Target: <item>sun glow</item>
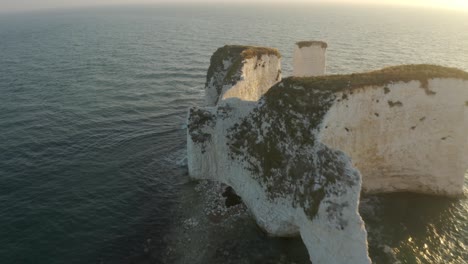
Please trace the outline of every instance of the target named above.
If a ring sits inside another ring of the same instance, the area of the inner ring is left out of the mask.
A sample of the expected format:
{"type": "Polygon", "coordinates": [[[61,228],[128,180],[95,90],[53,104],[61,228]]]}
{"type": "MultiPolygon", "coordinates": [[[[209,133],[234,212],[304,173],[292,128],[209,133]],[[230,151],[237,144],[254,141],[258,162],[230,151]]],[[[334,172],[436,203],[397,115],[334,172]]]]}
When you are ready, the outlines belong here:
{"type": "Polygon", "coordinates": [[[468,9],[468,0],[433,0],[431,1],[421,1],[422,4],[427,3],[436,7],[442,7],[454,9],[468,9]]]}
{"type": "MultiPolygon", "coordinates": [[[[409,6],[424,7],[439,8],[453,9],[464,10],[468,10],[468,0],[382,0],[378,1],[370,0],[331,0],[331,2],[339,3],[362,4],[382,4],[386,5],[409,6]]],[[[317,2],[325,2],[323,1],[317,0],[317,2]]],[[[307,1],[305,0],[299,0],[302,1],[307,1]]]]}

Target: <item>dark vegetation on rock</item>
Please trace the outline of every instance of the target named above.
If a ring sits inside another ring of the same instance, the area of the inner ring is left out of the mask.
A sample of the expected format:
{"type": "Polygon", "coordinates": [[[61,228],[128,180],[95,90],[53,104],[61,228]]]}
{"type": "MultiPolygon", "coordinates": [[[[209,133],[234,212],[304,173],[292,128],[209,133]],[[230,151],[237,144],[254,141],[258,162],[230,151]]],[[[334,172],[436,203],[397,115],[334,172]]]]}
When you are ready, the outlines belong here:
{"type": "Polygon", "coordinates": [[[222,105],[217,107],[217,116],[223,120],[230,117],[230,112],[231,114],[232,108],[228,105],[222,105]]]}
{"type": "Polygon", "coordinates": [[[342,152],[332,150],[316,141],[316,135],[324,116],[335,100],[335,95],[331,91],[310,89],[295,86],[289,83],[293,79],[289,79],[273,86],[256,109],[239,124],[235,125],[229,132],[229,138],[230,158],[247,162],[247,167],[267,189],[267,193],[271,199],[287,196],[294,196],[293,206],[304,208],[306,215],[312,219],[317,213],[322,200],[328,195],[343,193],[348,186],[356,184],[358,180],[358,176],[346,178],[344,156],[342,152]]]}
{"type": "Polygon", "coordinates": [[[388,103],[389,106],[392,107],[398,106],[399,107],[403,106],[403,103],[399,101],[394,101],[396,102],[389,100],[388,103]]]}
{"type": "Polygon", "coordinates": [[[205,151],[205,143],[211,139],[211,134],[204,132],[204,130],[207,126],[214,127],[216,123],[216,116],[210,112],[206,110],[194,107],[190,109],[188,124],[188,132],[192,140],[197,143],[201,144],[202,148],[202,153],[206,152],[205,151]]]}
{"type": "Polygon", "coordinates": [[[301,41],[296,43],[296,45],[300,48],[314,46],[312,45],[320,46],[325,49],[329,46],[328,45],[326,42],[320,41],[301,41]]]}
{"type": "Polygon", "coordinates": [[[398,82],[402,82],[407,83],[415,80],[420,82],[422,88],[428,87],[428,80],[436,78],[452,78],[468,80],[468,73],[459,69],[427,64],[419,64],[417,65],[406,65],[390,67],[375,71],[343,75],[333,75],[313,77],[290,77],[283,80],[288,82],[293,85],[322,90],[327,90],[335,92],[346,91],[350,91],[364,87],[369,86],[379,87],[398,82]]]}

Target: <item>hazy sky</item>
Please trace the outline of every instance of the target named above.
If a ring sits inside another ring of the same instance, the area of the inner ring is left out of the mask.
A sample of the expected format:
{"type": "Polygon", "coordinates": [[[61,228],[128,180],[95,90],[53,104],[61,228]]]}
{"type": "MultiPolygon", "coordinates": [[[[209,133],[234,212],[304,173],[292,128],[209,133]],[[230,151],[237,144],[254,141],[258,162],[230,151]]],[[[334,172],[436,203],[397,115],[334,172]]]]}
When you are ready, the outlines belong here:
{"type": "Polygon", "coordinates": [[[289,4],[293,2],[305,3],[328,2],[356,3],[389,4],[412,5],[419,6],[440,7],[456,9],[463,9],[468,10],[468,0],[0,0],[0,12],[9,12],[33,10],[38,9],[61,8],[81,7],[85,6],[135,4],[146,4],[169,3],[190,3],[211,2],[219,4],[226,3],[238,3],[242,2],[255,3],[264,3],[268,2],[272,3],[289,4]]]}

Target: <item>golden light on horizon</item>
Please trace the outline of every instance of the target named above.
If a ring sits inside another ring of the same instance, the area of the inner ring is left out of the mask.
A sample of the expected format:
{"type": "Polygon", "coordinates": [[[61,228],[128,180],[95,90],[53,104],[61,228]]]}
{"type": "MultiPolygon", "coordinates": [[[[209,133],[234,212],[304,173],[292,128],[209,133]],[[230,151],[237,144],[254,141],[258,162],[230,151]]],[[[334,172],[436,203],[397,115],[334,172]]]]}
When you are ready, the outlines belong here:
{"type": "MultiPolygon", "coordinates": [[[[338,3],[361,4],[383,5],[404,6],[425,7],[436,8],[453,9],[464,10],[468,10],[468,0],[383,0],[379,1],[369,0],[330,0],[333,2],[338,3]]],[[[317,0],[317,2],[326,2],[321,0],[317,0]]],[[[304,2],[310,0],[298,0],[304,2]]],[[[280,0],[278,1],[284,1],[280,0]]]]}
{"type": "MultiPolygon", "coordinates": [[[[457,8],[468,9],[468,0],[441,0],[433,1],[435,0],[431,1],[434,2],[435,6],[450,8],[457,8]]],[[[431,2],[430,0],[429,2],[431,2]]]]}
{"type": "MultiPolygon", "coordinates": [[[[371,5],[376,6],[380,5],[423,8],[446,9],[468,12],[468,0],[377,0],[289,0],[223,0],[223,4],[262,4],[279,5],[310,4],[337,4],[360,5],[371,5]]],[[[67,8],[99,6],[153,4],[174,4],[178,5],[191,4],[219,4],[220,0],[102,0],[98,1],[94,0],[66,1],[60,0],[23,0],[19,1],[8,1],[4,2],[0,1],[0,13],[11,11],[29,10],[33,10],[55,8],[67,8]]]]}

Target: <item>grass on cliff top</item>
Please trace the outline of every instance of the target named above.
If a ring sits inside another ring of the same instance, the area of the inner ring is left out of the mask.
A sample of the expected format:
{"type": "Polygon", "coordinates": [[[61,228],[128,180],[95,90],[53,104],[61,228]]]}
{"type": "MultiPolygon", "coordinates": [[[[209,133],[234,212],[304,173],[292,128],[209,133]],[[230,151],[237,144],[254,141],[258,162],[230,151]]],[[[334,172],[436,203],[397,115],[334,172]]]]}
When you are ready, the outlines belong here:
{"type": "Polygon", "coordinates": [[[208,81],[214,73],[219,67],[223,65],[223,61],[229,59],[235,63],[239,64],[243,59],[249,59],[254,57],[261,58],[262,55],[274,55],[281,59],[281,55],[278,49],[265,47],[261,47],[240,45],[225,45],[224,47],[218,48],[212,56],[210,61],[210,65],[207,76],[208,81]]]}
{"type": "Polygon", "coordinates": [[[312,45],[320,46],[325,49],[326,47],[327,49],[328,45],[326,42],[320,41],[301,41],[296,43],[296,45],[300,48],[314,46],[312,45]]]}
{"type": "Polygon", "coordinates": [[[261,58],[262,55],[274,55],[281,59],[281,55],[277,48],[261,47],[254,46],[238,45],[225,45],[217,50],[213,55],[212,58],[218,59],[222,60],[232,56],[240,55],[244,59],[249,59],[254,57],[261,58]]]}
{"type": "MultiPolygon", "coordinates": [[[[427,88],[429,79],[440,78],[451,78],[468,80],[468,73],[459,69],[427,64],[420,64],[418,65],[406,65],[390,67],[375,71],[354,74],[342,75],[333,75],[313,77],[290,77],[285,79],[280,83],[284,83],[285,87],[298,86],[306,88],[332,91],[337,92],[371,86],[384,86],[391,83],[400,82],[420,81],[422,88],[427,88]]],[[[280,93],[282,88],[271,89],[267,94],[276,94],[275,90],[280,93]]]]}
{"type": "Polygon", "coordinates": [[[240,53],[243,58],[245,59],[249,59],[254,57],[261,58],[261,56],[266,55],[273,55],[279,57],[277,58],[281,58],[281,55],[278,49],[274,48],[264,47],[251,46],[235,45],[227,45],[223,47],[225,49],[238,50],[242,51],[240,53]]]}

